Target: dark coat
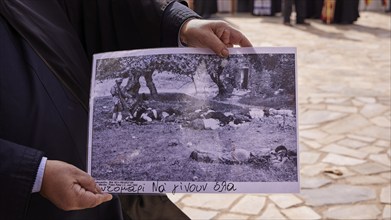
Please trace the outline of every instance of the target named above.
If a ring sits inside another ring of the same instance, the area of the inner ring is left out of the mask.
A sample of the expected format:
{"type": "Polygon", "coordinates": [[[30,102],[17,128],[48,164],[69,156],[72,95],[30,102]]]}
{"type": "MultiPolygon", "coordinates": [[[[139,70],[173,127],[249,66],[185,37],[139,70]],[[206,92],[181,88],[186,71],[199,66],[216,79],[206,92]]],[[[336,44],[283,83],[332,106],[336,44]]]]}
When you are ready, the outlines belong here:
{"type": "Polygon", "coordinates": [[[113,200],[91,209],[66,212],[57,208],[38,193],[31,193],[38,166],[43,155],[52,160],[61,160],[86,170],[88,127],[88,99],[89,95],[92,54],[107,51],[177,45],[179,27],[186,19],[198,16],[183,5],[166,0],[155,1],[151,0],[48,0],[44,1],[18,0],[0,0],[0,207],[1,219],[8,220],[31,219],[95,219],[187,219],[165,196],[121,196],[122,206],[118,196],[114,196],[113,200]]]}
{"type": "Polygon", "coordinates": [[[353,24],[359,17],[359,0],[337,0],[336,2],[334,14],[334,18],[333,23],[342,24],[353,24]]]}

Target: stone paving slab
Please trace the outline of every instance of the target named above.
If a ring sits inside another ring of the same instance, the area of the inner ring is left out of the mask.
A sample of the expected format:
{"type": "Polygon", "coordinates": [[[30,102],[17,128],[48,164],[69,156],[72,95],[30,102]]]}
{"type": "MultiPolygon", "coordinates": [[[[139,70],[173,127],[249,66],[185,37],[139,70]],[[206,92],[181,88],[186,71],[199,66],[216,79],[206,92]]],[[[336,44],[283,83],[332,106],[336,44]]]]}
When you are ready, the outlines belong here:
{"type": "Polygon", "coordinates": [[[210,195],[188,194],[169,196],[191,219],[301,219],[391,219],[390,189],[391,173],[390,159],[391,153],[391,96],[391,14],[368,12],[361,12],[361,16],[355,25],[326,25],[316,20],[310,20],[311,25],[307,27],[298,26],[288,27],[282,25],[282,17],[256,17],[246,14],[222,14],[218,16],[229,22],[239,29],[250,39],[254,46],[274,46],[283,47],[292,46],[297,47],[298,89],[298,98],[299,140],[301,161],[300,172],[302,183],[301,194],[247,195],[243,194],[223,195],[210,195]],[[339,171],[341,175],[325,172],[330,171],[339,171]]]}
{"type": "Polygon", "coordinates": [[[300,119],[301,125],[314,124],[318,124],[336,120],[345,116],[346,116],[346,114],[339,112],[332,112],[324,110],[318,110],[314,111],[307,111],[300,115],[300,119]]]}
{"type": "Polygon", "coordinates": [[[211,219],[217,215],[218,215],[218,212],[216,211],[205,210],[194,208],[189,207],[185,207],[181,210],[188,215],[188,217],[194,220],[200,220],[211,219]]]}
{"type": "Polygon", "coordinates": [[[237,194],[220,194],[222,195],[214,194],[209,195],[207,194],[200,194],[202,195],[198,195],[195,197],[186,197],[182,200],[181,201],[185,206],[201,208],[207,209],[220,210],[226,209],[230,207],[238,198],[242,196],[243,195],[237,194]]]}
{"type": "Polygon", "coordinates": [[[389,186],[382,188],[380,195],[380,201],[383,203],[391,204],[391,187],[389,184],[389,186]]]}
{"type": "Polygon", "coordinates": [[[294,219],[294,220],[298,219],[303,220],[314,220],[321,219],[321,216],[312,209],[308,207],[304,206],[299,207],[281,210],[289,219],[294,219]]]}
{"type": "Polygon", "coordinates": [[[365,160],[357,159],[351,157],[343,156],[331,153],[330,153],[321,161],[323,162],[337,165],[346,166],[352,166],[362,164],[366,162],[365,160]]]}
{"type": "Polygon", "coordinates": [[[386,173],[381,173],[380,176],[386,179],[391,180],[391,172],[384,172],[386,173]]]}
{"type": "Polygon", "coordinates": [[[352,169],[357,172],[361,174],[368,175],[380,173],[390,171],[391,169],[391,167],[388,167],[381,164],[372,162],[368,162],[368,163],[358,165],[351,168],[352,169]]]}
{"type": "Polygon", "coordinates": [[[279,207],[283,209],[289,208],[293,206],[298,205],[303,203],[303,201],[294,195],[292,194],[276,194],[274,195],[270,195],[269,198],[270,199],[279,207]]]}
{"type": "Polygon", "coordinates": [[[321,151],[326,152],[338,154],[347,156],[351,156],[360,159],[364,159],[368,154],[368,153],[358,150],[353,149],[346,147],[341,146],[334,144],[330,144],[332,145],[327,145],[327,146],[321,149],[321,151]]]}
{"type": "Polygon", "coordinates": [[[321,154],[320,153],[310,152],[303,152],[301,153],[300,154],[300,163],[303,164],[313,164],[317,162],[319,157],[320,157],[321,154]]]}
{"type": "Polygon", "coordinates": [[[324,217],[330,219],[348,220],[351,219],[361,220],[366,219],[377,219],[377,217],[381,212],[377,206],[375,205],[357,205],[353,206],[342,206],[332,207],[326,210],[323,214],[324,217]]]}
{"type": "Polygon", "coordinates": [[[369,154],[377,154],[384,151],[384,149],[379,147],[373,146],[367,146],[369,147],[364,147],[360,149],[360,150],[369,154]]]}
{"type": "Polygon", "coordinates": [[[269,204],[266,209],[262,214],[261,216],[254,218],[257,219],[261,219],[278,220],[282,220],[286,219],[276,207],[274,204],[269,204]]]}
{"type": "Polygon", "coordinates": [[[367,176],[357,176],[349,178],[347,178],[347,182],[356,185],[372,185],[385,184],[389,182],[390,181],[386,179],[381,177],[382,176],[369,176],[365,175],[367,176]]]}
{"type": "Polygon", "coordinates": [[[372,126],[366,127],[356,133],[356,134],[361,135],[366,135],[379,139],[387,140],[389,142],[391,139],[390,129],[389,128],[385,128],[373,125],[372,126]]]}
{"type": "Polygon", "coordinates": [[[301,195],[305,200],[307,205],[314,206],[318,206],[340,204],[347,204],[354,203],[362,201],[367,201],[376,199],[376,191],[369,187],[361,187],[349,185],[340,185],[335,184],[328,187],[325,187],[320,189],[302,190],[301,195]]]}
{"type": "Polygon", "coordinates": [[[232,212],[242,213],[244,214],[251,215],[255,215],[259,213],[260,213],[264,206],[265,205],[266,197],[257,196],[253,195],[249,195],[245,197],[244,197],[234,205],[231,209],[232,212]]]}
{"type": "Polygon", "coordinates": [[[322,130],[330,134],[344,134],[355,130],[359,130],[365,128],[370,125],[371,125],[371,122],[364,117],[360,115],[356,114],[353,114],[343,119],[329,123],[322,128],[322,130]]]}
{"type": "Polygon", "coordinates": [[[387,167],[391,167],[391,163],[389,155],[385,154],[373,154],[371,155],[370,155],[369,159],[371,160],[379,163],[386,166],[387,167]]]}
{"type": "Polygon", "coordinates": [[[358,139],[355,135],[353,139],[348,136],[350,138],[347,138],[337,142],[337,144],[348,147],[355,149],[361,148],[368,145],[368,143],[361,139],[358,139]]]}
{"type": "Polygon", "coordinates": [[[312,178],[303,176],[300,181],[302,190],[303,189],[314,189],[319,188],[323,186],[332,182],[333,181],[327,178],[319,177],[312,178]]]}
{"type": "Polygon", "coordinates": [[[382,219],[386,220],[390,220],[391,218],[391,205],[386,205],[383,210],[382,217],[382,219]]]}
{"type": "Polygon", "coordinates": [[[230,220],[241,219],[246,220],[244,219],[249,219],[249,216],[236,214],[228,213],[224,213],[220,215],[214,218],[214,219],[225,220],[230,220]]]}
{"type": "Polygon", "coordinates": [[[317,163],[319,164],[312,165],[302,166],[300,170],[300,172],[302,175],[311,176],[316,176],[323,172],[326,167],[328,167],[328,165],[324,163],[317,163]]]}

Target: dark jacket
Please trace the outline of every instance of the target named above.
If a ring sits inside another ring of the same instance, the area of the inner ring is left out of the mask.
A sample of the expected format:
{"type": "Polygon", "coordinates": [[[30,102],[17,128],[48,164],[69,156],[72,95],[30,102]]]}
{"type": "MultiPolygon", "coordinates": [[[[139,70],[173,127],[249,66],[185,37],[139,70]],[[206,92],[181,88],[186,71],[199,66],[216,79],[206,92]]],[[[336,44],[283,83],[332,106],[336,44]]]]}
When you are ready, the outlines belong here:
{"type": "Polygon", "coordinates": [[[92,54],[100,52],[177,45],[179,27],[186,19],[198,16],[179,3],[168,0],[153,1],[148,0],[0,0],[0,205],[1,219],[8,220],[31,219],[85,219],[89,220],[132,219],[178,219],[187,218],[164,196],[133,196],[121,197],[122,205],[117,195],[110,201],[92,209],[66,212],[57,208],[38,193],[31,193],[38,166],[43,155],[53,160],[61,160],[86,170],[88,127],[88,99],[89,95],[92,54]]]}

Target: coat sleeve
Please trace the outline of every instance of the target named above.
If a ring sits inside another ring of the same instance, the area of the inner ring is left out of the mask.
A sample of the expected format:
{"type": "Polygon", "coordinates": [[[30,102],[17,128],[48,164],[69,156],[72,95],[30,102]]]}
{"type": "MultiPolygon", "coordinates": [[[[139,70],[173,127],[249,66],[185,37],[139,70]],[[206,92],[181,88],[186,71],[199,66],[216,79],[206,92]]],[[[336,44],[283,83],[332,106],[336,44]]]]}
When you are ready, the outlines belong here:
{"type": "Polygon", "coordinates": [[[119,50],[125,50],[160,47],[174,47],[178,46],[178,35],[181,25],[189,18],[199,17],[196,13],[187,7],[186,1],[181,0],[177,1],[171,0],[96,0],[86,1],[74,0],[58,0],[63,8],[82,41],[89,57],[94,53],[119,50]]]}
{"type": "Polygon", "coordinates": [[[0,139],[0,207],[6,207],[2,211],[1,218],[8,219],[23,219],[25,212],[28,206],[28,202],[31,195],[32,188],[36,177],[39,164],[43,156],[43,153],[37,150],[19,145],[2,139],[0,139]]]}
{"type": "Polygon", "coordinates": [[[111,51],[163,47],[173,47],[178,46],[178,33],[181,26],[187,19],[200,16],[183,5],[186,1],[162,0],[47,0],[44,4],[40,1],[20,0],[5,0],[0,2],[0,14],[32,47],[46,63],[57,77],[83,105],[87,111],[88,107],[89,89],[92,55],[96,53],[111,51]]]}
{"type": "MultiPolygon", "coordinates": [[[[200,16],[193,11],[188,8],[187,4],[182,4],[178,2],[174,2],[165,9],[162,23],[161,32],[162,33],[161,38],[161,46],[176,47],[178,46],[179,31],[183,23],[187,20],[193,18],[200,18],[200,16]]],[[[184,3],[186,2],[181,2],[184,3]]]]}

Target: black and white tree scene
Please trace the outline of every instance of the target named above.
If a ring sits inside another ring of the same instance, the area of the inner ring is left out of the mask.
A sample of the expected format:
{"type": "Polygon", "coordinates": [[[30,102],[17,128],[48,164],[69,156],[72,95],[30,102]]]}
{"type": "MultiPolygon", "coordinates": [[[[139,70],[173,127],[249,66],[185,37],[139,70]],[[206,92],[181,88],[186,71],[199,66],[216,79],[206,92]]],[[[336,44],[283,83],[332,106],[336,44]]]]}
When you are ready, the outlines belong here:
{"type": "Polygon", "coordinates": [[[212,54],[165,54],[122,57],[96,60],[96,67],[93,107],[91,173],[94,178],[105,180],[138,181],[182,181],[205,182],[225,181],[240,182],[298,182],[297,154],[295,54],[285,53],[260,54],[233,54],[228,58],[224,59],[212,54]]]}

